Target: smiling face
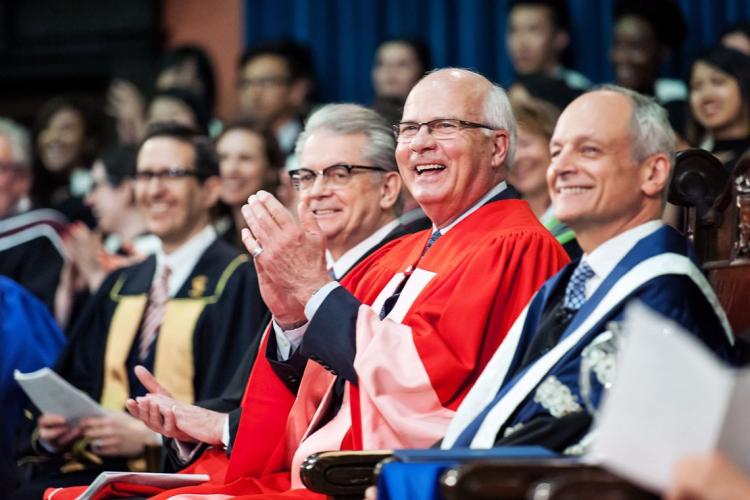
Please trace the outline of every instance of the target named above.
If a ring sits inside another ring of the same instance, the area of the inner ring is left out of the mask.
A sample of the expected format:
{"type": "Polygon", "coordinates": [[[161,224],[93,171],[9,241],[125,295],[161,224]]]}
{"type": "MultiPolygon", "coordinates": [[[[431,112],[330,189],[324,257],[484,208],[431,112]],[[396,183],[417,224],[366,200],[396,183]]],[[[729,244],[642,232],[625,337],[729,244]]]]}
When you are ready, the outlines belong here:
{"type": "Polygon", "coordinates": [[[424,72],[420,62],[413,48],[406,43],[391,42],[381,45],[377,52],[372,73],[373,85],[377,96],[395,97],[405,99],[411,89],[424,72]]]}
{"type": "Polygon", "coordinates": [[[615,79],[617,84],[647,94],[653,92],[653,86],[658,76],[663,54],[663,50],[651,25],[646,21],[637,16],[625,15],[618,20],[614,29],[610,58],[615,70],[615,79]]]}
{"type": "MultiPolygon", "coordinates": [[[[155,178],[145,181],[140,179],[136,180],[136,201],[145,216],[148,230],[160,238],[165,252],[169,253],[179,247],[203,229],[210,221],[209,210],[217,201],[220,189],[220,179],[214,175],[201,183],[194,177],[170,178],[155,178]]],[[[162,172],[174,167],[181,167],[195,172],[195,151],[192,145],[173,138],[156,136],[145,141],[138,154],[137,163],[137,172],[162,172]]]]}
{"type": "Polygon", "coordinates": [[[28,194],[31,184],[31,175],[28,167],[21,167],[16,164],[16,159],[13,154],[11,141],[8,136],[0,135],[0,219],[4,217],[13,209],[20,199],[28,194]]]}
{"type": "Polygon", "coordinates": [[[545,135],[519,125],[517,136],[517,144],[514,162],[509,174],[509,182],[525,197],[533,197],[541,194],[546,195],[547,191],[546,174],[547,168],[550,163],[549,142],[545,135]]]}
{"type": "Polygon", "coordinates": [[[63,107],[50,116],[49,120],[39,134],[37,140],[38,151],[41,162],[47,170],[54,172],[68,171],[73,168],[79,166],[84,151],[86,138],[85,122],[80,112],[70,107],[63,107]]]}
{"type": "MultiPolygon", "coordinates": [[[[410,192],[432,222],[442,227],[460,215],[503,179],[506,173],[504,164],[508,141],[508,132],[501,130],[493,131],[466,128],[459,130],[454,138],[437,140],[429,133],[426,126],[422,126],[416,136],[409,142],[398,142],[396,152],[396,157],[403,181],[410,192]]],[[[485,98],[492,85],[477,75],[466,71],[450,69],[438,71],[427,76],[416,85],[406,100],[402,121],[427,122],[440,118],[451,118],[480,123],[485,122],[484,109],[485,98]]]]}
{"type": "MultiPolygon", "coordinates": [[[[660,190],[653,189],[653,162],[648,159],[638,166],[633,159],[630,136],[630,122],[633,106],[628,97],[611,91],[598,91],[583,95],[571,103],[561,115],[550,143],[551,163],[547,173],[548,185],[556,217],[575,231],[584,250],[588,252],[600,243],[626,230],[659,216],[661,209],[660,190]]],[[[668,177],[668,167],[665,178],[659,178],[658,183],[664,183],[668,177]]]]}
{"type": "MultiPolygon", "coordinates": [[[[342,187],[332,188],[329,182],[324,182],[319,175],[311,189],[300,193],[307,202],[326,239],[326,246],[336,258],[363,240],[395,216],[393,209],[400,186],[397,173],[393,172],[385,173],[354,170],[350,182],[342,187]]],[[[315,170],[321,170],[336,164],[345,164],[373,166],[363,155],[368,141],[366,134],[339,135],[323,130],[319,130],[312,133],[305,142],[300,155],[300,168],[315,170]]]]}
{"type": "Polygon", "coordinates": [[[749,126],[747,113],[737,80],[727,73],[704,62],[698,61],[693,65],[690,83],[690,94],[689,98],[692,114],[700,124],[715,136],[721,136],[726,129],[736,128],[739,124],[747,131],[749,126]]]}
{"type": "Polygon", "coordinates": [[[265,155],[264,140],[258,133],[244,129],[234,129],[225,133],[219,140],[216,147],[220,161],[220,171],[222,182],[222,201],[230,206],[238,206],[246,203],[249,196],[255,193],[268,183],[270,175],[275,175],[271,168],[265,155]]]}

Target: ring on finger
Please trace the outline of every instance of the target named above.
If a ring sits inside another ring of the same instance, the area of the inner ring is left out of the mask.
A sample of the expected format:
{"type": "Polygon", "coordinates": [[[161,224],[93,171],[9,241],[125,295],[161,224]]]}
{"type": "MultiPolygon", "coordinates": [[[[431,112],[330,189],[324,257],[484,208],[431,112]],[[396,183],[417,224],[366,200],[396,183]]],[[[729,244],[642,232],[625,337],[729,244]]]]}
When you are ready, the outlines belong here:
{"type": "Polygon", "coordinates": [[[257,246],[252,250],[251,254],[253,258],[257,258],[263,251],[262,247],[258,246],[260,245],[255,245],[257,246]]]}

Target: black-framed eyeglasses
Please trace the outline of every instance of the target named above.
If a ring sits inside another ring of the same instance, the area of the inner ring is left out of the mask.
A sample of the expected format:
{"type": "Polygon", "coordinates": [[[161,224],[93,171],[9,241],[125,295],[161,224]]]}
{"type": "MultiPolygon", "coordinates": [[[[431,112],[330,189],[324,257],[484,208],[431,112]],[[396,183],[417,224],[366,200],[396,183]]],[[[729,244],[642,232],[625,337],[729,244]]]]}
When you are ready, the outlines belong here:
{"type": "Polygon", "coordinates": [[[318,176],[322,176],[325,182],[330,186],[336,188],[346,186],[350,181],[354,173],[368,171],[372,171],[387,172],[385,168],[374,166],[370,166],[346,164],[336,164],[320,170],[316,170],[305,168],[288,171],[295,189],[302,191],[312,188],[318,176]]]}
{"type": "Polygon", "coordinates": [[[173,181],[190,177],[201,179],[205,178],[205,176],[197,172],[188,169],[183,167],[174,166],[167,169],[155,171],[144,170],[136,172],[135,176],[136,182],[147,183],[155,178],[160,180],[169,181],[173,181]]]}
{"type": "Polygon", "coordinates": [[[447,139],[455,137],[461,129],[470,128],[481,128],[491,130],[496,130],[495,128],[485,124],[477,123],[458,119],[442,118],[438,118],[427,122],[423,122],[403,121],[393,125],[393,131],[397,141],[402,143],[409,142],[415,138],[422,126],[427,126],[429,133],[436,139],[447,139]]]}

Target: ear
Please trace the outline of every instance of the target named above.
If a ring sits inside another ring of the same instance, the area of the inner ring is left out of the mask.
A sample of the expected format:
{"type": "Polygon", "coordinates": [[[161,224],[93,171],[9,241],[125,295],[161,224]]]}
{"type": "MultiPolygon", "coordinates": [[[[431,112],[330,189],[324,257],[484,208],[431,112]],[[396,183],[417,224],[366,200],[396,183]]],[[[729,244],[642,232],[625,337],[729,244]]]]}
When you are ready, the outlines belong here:
{"type": "Polygon", "coordinates": [[[201,186],[201,190],[203,191],[202,202],[204,204],[204,208],[209,209],[218,203],[221,194],[222,184],[221,178],[217,175],[213,175],[204,180],[201,186]]]}
{"type": "Polygon", "coordinates": [[[664,154],[657,154],[646,159],[641,166],[641,189],[643,193],[650,197],[655,197],[660,196],[668,187],[671,175],[671,164],[668,156],[664,154]]]}
{"type": "Polygon", "coordinates": [[[401,192],[402,182],[400,175],[396,172],[387,172],[383,174],[384,178],[381,191],[380,207],[385,210],[393,208],[397,201],[401,192]]]}
{"type": "Polygon", "coordinates": [[[492,143],[492,157],[491,164],[494,169],[499,169],[502,167],[508,167],[505,164],[508,152],[510,137],[509,131],[503,130],[496,130],[493,132],[492,143]]]}
{"type": "Polygon", "coordinates": [[[569,46],[570,42],[570,37],[568,33],[564,30],[558,29],[555,34],[553,38],[553,46],[556,54],[560,54],[569,46]]]}

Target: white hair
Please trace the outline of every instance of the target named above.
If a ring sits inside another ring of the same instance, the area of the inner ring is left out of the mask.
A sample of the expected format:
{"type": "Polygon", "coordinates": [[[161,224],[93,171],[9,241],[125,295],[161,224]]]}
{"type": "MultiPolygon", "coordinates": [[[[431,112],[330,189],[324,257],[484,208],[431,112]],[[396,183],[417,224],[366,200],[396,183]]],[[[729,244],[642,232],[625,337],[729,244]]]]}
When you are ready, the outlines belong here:
{"type": "Polygon", "coordinates": [[[0,118],[0,136],[7,137],[10,143],[13,160],[19,167],[28,168],[32,165],[32,153],[30,135],[27,129],[13,120],[0,118]]]}

